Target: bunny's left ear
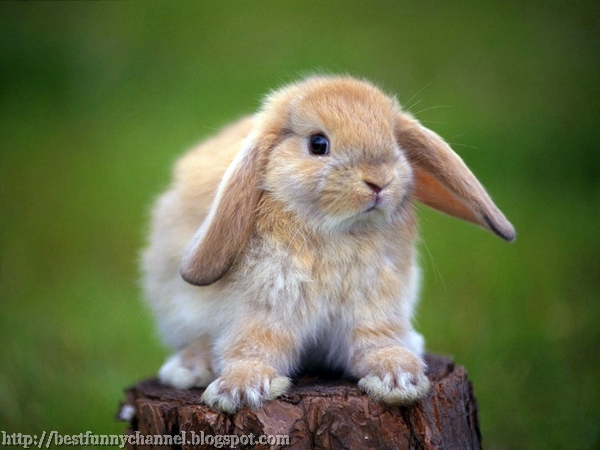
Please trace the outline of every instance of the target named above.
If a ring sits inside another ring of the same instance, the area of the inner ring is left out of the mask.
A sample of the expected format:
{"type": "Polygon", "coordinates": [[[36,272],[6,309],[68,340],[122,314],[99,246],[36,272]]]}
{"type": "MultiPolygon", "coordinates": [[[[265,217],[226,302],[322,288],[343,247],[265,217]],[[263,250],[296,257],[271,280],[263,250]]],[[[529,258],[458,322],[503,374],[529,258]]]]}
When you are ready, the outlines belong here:
{"type": "Polygon", "coordinates": [[[261,149],[253,139],[248,137],[242,148],[225,173],[212,206],[207,217],[186,248],[180,267],[180,274],[184,280],[194,285],[203,286],[209,285],[221,279],[229,270],[244,247],[251,233],[257,207],[262,194],[259,188],[259,177],[261,173],[261,149]]]}
{"type": "Polygon", "coordinates": [[[400,111],[396,116],[396,128],[395,133],[398,144],[405,153],[413,169],[415,178],[415,195],[417,199],[429,206],[458,218],[472,222],[489,230],[509,242],[515,240],[515,231],[512,225],[495,205],[483,187],[457,154],[449,146],[444,140],[435,133],[421,125],[418,121],[400,111]]]}

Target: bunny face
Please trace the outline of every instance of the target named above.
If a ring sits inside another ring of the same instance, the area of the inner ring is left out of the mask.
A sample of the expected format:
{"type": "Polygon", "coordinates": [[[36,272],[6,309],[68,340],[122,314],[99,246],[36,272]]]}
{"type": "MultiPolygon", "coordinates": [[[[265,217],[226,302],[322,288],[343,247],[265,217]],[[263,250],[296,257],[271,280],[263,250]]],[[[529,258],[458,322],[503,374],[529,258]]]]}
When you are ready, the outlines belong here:
{"type": "MultiPolygon", "coordinates": [[[[307,219],[314,228],[324,231],[337,232],[388,224],[402,214],[402,206],[412,189],[413,178],[411,167],[395,139],[394,130],[395,125],[393,103],[379,92],[361,83],[356,83],[351,90],[332,91],[327,83],[317,83],[309,90],[303,92],[295,102],[286,102],[285,120],[281,125],[282,140],[271,150],[262,187],[290,210],[307,219]]],[[[269,105],[281,118],[279,105],[269,105]]]]}

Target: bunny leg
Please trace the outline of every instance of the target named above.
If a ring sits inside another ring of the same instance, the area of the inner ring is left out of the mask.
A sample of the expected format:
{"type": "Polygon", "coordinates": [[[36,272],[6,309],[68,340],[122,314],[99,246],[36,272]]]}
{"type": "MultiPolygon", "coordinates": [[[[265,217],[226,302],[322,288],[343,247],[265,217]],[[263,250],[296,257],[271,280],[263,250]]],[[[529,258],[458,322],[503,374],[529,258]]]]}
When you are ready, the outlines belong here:
{"type": "Polygon", "coordinates": [[[415,401],[424,396],[429,388],[429,381],[425,374],[426,367],[422,358],[404,344],[407,339],[418,351],[422,344],[418,339],[419,335],[413,331],[405,332],[400,335],[395,327],[387,325],[358,327],[354,332],[350,352],[350,368],[352,373],[360,379],[358,384],[360,388],[376,400],[392,405],[405,404],[415,401]],[[398,334],[406,339],[397,338],[398,334]]]}
{"type": "Polygon", "coordinates": [[[211,363],[212,355],[210,341],[206,336],[193,342],[183,349],[171,356],[163,365],[159,371],[159,380],[163,383],[179,389],[188,389],[192,387],[205,387],[209,384],[216,378],[211,367],[211,363]]]}
{"type": "Polygon", "coordinates": [[[222,369],[220,376],[207,387],[202,397],[205,403],[220,410],[232,413],[245,405],[255,408],[260,407],[264,401],[271,400],[283,394],[291,384],[290,378],[283,375],[289,373],[297,357],[296,341],[287,328],[270,326],[267,330],[264,324],[246,324],[234,333],[234,339],[225,341],[221,354],[222,359],[219,365],[222,369]]]}

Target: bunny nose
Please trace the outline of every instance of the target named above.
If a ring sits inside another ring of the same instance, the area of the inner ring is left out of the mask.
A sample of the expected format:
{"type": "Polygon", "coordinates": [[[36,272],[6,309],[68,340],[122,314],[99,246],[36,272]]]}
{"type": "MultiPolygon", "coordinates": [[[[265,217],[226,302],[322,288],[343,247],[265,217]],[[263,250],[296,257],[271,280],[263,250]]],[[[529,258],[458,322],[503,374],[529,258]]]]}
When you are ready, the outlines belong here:
{"type": "Polygon", "coordinates": [[[379,185],[369,181],[364,180],[365,184],[375,193],[378,194],[382,191],[383,187],[379,186],[379,185]]]}

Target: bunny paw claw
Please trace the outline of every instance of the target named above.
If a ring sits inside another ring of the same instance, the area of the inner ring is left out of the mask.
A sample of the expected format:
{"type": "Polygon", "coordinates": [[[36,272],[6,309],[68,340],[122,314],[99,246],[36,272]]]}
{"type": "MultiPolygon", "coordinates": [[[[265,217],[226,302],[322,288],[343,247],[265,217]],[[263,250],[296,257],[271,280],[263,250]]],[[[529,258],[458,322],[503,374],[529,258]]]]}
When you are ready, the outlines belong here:
{"type": "Polygon", "coordinates": [[[264,377],[261,379],[250,380],[242,385],[236,385],[222,376],[209,385],[206,389],[202,397],[203,402],[216,409],[230,413],[234,413],[243,406],[249,406],[254,409],[260,408],[265,401],[274,399],[284,393],[289,387],[291,383],[290,379],[286,377],[276,377],[272,378],[264,377]]]}
{"type": "Polygon", "coordinates": [[[403,372],[395,375],[388,374],[381,378],[375,375],[368,375],[361,379],[358,384],[360,388],[374,399],[392,405],[399,405],[411,403],[421,398],[428,392],[430,385],[428,378],[422,373],[415,375],[408,372],[403,372]]]}

